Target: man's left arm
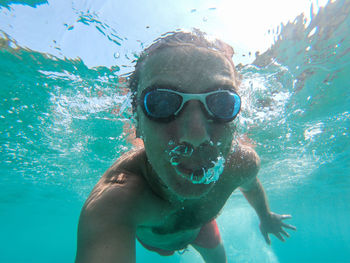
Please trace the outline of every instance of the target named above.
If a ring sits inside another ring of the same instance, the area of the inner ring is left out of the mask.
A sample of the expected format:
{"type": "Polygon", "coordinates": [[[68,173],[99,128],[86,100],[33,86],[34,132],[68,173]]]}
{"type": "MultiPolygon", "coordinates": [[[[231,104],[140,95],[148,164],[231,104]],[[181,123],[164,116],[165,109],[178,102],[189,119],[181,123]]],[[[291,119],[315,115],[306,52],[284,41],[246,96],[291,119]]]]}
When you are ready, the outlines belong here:
{"type": "Polygon", "coordinates": [[[255,176],[247,182],[241,185],[240,189],[243,194],[247,200],[255,210],[260,220],[260,230],[265,239],[268,244],[271,244],[271,241],[269,237],[269,233],[274,234],[280,241],[285,241],[283,236],[289,237],[289,234],[283,229],[286,228],[296,230],[294,226],[284,223],[283,220],[291,218],[291,215],[281,215],[271,212],[269,206],[266,194],[262,185],[258,178],[255,176]]]}

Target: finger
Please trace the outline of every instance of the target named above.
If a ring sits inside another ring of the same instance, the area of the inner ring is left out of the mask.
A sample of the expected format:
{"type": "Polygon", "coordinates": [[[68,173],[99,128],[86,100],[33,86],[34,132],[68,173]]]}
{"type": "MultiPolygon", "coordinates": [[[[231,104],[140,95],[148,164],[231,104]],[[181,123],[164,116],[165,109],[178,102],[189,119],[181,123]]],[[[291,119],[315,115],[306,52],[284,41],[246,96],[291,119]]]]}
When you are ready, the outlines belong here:
{"type": "Polygon", "coordinates": [[[281,215],[281,218],[282,220],[287,219],[291,219],[292,217],[292,216],[288,214],[289,215],[281,215]]]}
{"type": "Polygon", "coordinates": [[[280,241],[285,242],[285,240],[283,236],[279,233],[274,233],[274,234],[280,241]]]}
{"type": "Polygon", "coordinates": [[[289,229],[293,230],[297,230],[298,229],[294,226],[289,224],[282,223],[282,226],[289,229]]]}
{"type": "Polygon", "coordinates": [[[267,244],[270,245],[271,243],[271,241],[269,237],[267,232],[265,231],[261,231],[262,234],[267,244]]]}
{"type": "Polygon", "coordinates": [[[281,232],[283,234],[287,237],[289,238],[290,236],[286,231],[282,229],[281,232]]]}
{"type": "Polygon", "coordinates": [[[271,241],[270,238],[266,232],[266,235],[264,235],[265,240],[268,245],[271,245],[271,241]]]}

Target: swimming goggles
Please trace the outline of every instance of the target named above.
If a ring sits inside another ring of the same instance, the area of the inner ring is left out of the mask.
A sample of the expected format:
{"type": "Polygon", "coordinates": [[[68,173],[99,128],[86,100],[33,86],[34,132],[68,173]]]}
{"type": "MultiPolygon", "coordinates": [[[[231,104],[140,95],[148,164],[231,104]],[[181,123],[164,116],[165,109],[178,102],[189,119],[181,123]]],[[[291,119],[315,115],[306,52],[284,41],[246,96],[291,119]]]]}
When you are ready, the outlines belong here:
{"type": "Polygon", "coordinates": [[[170,89],[152,87],[144,90],[141,95],[140,100],[141,107],[142,107],[145,114],[151,119],[162,122],[168,122],[174,119],[181,111],[186,103],[191,100],[197,100],[201,102],[210,118],[219,122],[230,122],[236,117],[240,110],[241,104],[241,100],[238,94],[230,90],[218,90],[205,93],[194,94],[181,92],[170,89]]]}

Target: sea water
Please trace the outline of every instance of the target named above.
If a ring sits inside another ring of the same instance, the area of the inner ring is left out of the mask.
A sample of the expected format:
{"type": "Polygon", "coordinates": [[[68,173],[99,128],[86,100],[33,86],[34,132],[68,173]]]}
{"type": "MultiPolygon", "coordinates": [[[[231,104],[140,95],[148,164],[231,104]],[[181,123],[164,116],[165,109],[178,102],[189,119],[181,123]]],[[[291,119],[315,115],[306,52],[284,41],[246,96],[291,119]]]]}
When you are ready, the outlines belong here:
{"type": "MultiPolygon", "coordinates": [[[[253,210],[238,191],[233,194],[217,220],[226,249],[229,262],[350,262],[350,159],[349,132],[350,118],[350,1],[331,1],[308,21],[302,16],[280,27],[275,42],[268,51],[257,56],[253,64],[237,66],[242,79],[240,90],[242,98],[242,113],[236,121],[240,138],[253,146],[261,158],[261,169],[259,175],[268,195],[272,212],[293,214],[293,218],[289,222],[298,228],[284,244],[273,237],[271,247],[265,244],[258,227],[258,219],[253,210]]],[[[106,169],[122,154],[132,148],[133,124],[131,112],[130,95],[120,74],[123,68],[122,64],[106,67],[89,67],[80,59],[66,59],[30,49],[20,45],[5,31],[0,32],[0,149],[1,153],[0,172],[0,263],[74,262],[76,247],[76,231],[80,210],[91,189],[106,169]]],[[[198,254],[191,249],[182,255],[176,254],[171,257],[162,257],[146,250],[137,243],[137,262],[202,262],[198,254]]],[[[105,24],[88,14],[81,16],[80,22],[98,27],[105,37],[120,44],[118,36],[105,24]]],[[[10,3],[26,3],[35,8],[36,4],[46,1],[1,1],[1,11],[11,15],[10,3]]],[[[73,27],[67,24],[67,31],[73,27]]]]}

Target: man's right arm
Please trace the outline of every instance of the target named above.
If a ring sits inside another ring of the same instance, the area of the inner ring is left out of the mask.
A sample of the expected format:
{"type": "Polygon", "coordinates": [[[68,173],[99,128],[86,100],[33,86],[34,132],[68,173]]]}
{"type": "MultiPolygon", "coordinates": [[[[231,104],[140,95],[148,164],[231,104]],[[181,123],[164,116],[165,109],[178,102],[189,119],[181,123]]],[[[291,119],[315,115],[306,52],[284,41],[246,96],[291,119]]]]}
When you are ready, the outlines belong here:
{"type": "MultiPolygon", "coordinates": [[[[103,263],[116,262],[135,262],[135,229],[136,227],[131,224],[127,224],[124,222],[118,222],[118,218],[117,216],[113,226],[109,219],[106,219],[97,215],[92,216],[82,215],[80,219],[78,231],[78,242],[76,259],[76,263],[95,263],[99,262],[103,263]]],[[[87,212],[83,211],[84,215],[87,212]]]]}
{"type": "Polygon", "coordinates": [[[126,176],[127,179],[122,183],[106,183],[103,177],[94,189],[83,207],[80,217],[78,231],[78,241],[76,259],[75,263],[107,263],[112,262],[131,263],[136,261],[135,242],[135,237],[137,222],[136,218],[139,216],[138,209],[142,196],[139,183],[136,176],[126,176]]]}

